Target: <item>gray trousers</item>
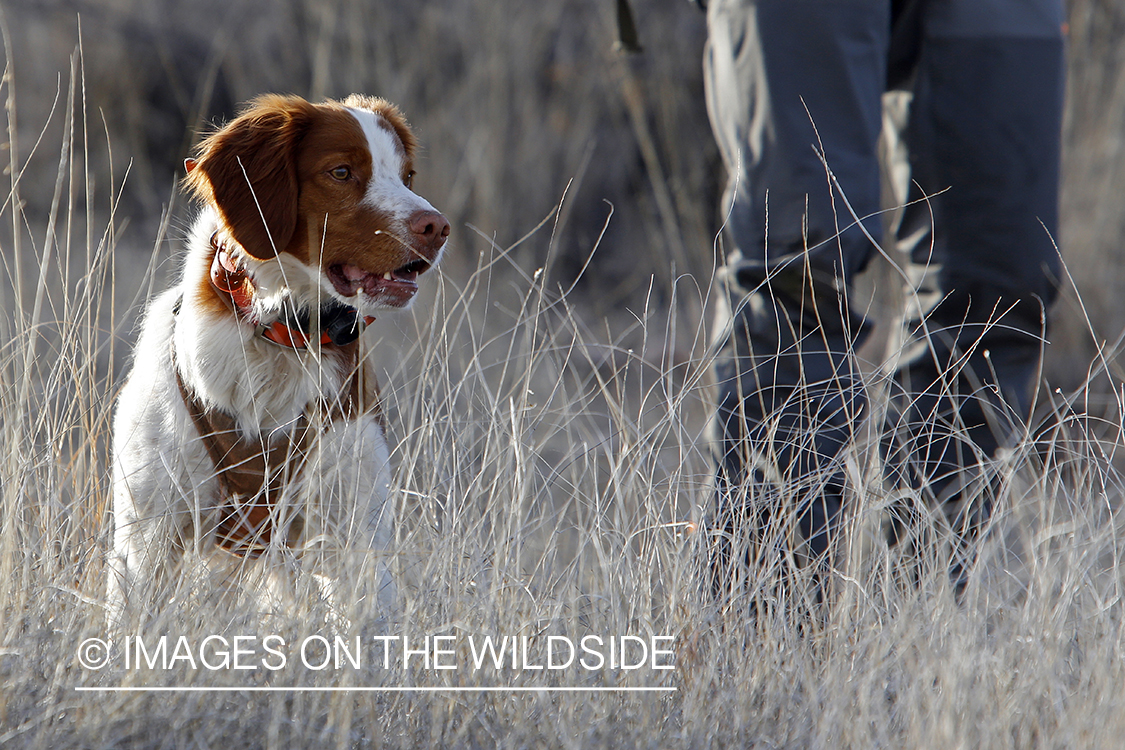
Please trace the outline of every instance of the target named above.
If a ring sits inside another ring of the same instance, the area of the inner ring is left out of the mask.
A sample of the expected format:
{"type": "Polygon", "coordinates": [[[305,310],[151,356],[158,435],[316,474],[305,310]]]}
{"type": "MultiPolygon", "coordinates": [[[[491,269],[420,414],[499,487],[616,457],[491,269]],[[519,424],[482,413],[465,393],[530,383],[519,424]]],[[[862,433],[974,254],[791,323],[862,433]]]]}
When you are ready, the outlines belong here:
{"type": "Polygon", "coordinates": [[[740,514],[760,526],[781,509],[795,512],[811,554],[826,551],[845,491],[839,457],[868,406],[853,356],[871,323],[849,304],[853,279],[880,245],[890,251],[912,240],[914,261],[928,265],[939,303],[910,328],[915,344],[896,375],[899,399],[887,426],[890,464],[900,466],[897,478],[938,495],[962,468],[990,455],[1026,419],[1042,346],[1044,312],[1055,296],[1060,263],[1055,246],[1064,60],[1062,0],[710,0],[705,75],[708,112],[729,176],[723,203],[723,238],[729,257],[721,275],[730,301],[716,323],[724,344],[718,360],[719,515],[740,514]],[[892,88],[909,88],[914,93],[906,135],[913,190],[897,237],[883,237],[877,143],[882,125],[882,93],[892,88]]]}

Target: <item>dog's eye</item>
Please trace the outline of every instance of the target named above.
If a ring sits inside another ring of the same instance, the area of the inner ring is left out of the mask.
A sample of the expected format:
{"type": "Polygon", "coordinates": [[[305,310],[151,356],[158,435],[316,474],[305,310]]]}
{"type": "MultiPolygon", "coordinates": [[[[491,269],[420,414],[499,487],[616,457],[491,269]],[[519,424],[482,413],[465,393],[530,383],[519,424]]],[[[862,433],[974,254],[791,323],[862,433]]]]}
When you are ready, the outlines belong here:
{"type": "Polygon", "coordinates": [[[411,170],[412,171],[408,172],[403,181],[405,186],[409,189],[412,189],[413,179],[415,175],[415,171],[411,170]]]}
{"type": "Polygon", "coordinates": [[[345,181],[350,177],[351,173],[350,168],[346,166],[339,166],[329,171],[330,176],[339,181],[345,181]]]}

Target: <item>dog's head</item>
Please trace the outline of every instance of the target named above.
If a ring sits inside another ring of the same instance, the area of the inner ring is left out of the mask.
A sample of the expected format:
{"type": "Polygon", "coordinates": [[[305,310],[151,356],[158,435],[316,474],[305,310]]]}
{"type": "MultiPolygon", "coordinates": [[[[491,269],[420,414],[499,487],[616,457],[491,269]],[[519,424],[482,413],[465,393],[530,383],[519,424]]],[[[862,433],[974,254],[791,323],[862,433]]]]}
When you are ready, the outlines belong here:
{"type": "Polygon", "coordinates": [[[379,309],[407,307],[417,291],[417,277],[437,263],[449,233],[449,223],[431,204],[411,190],[416,140],[398,108],[382,99],[354,95],[341,102],[310,103],[296,96],[264,95],[252,101],[238,117],[201,142],[195,159],[188,159],[186,184],[191,192],[218,212],[221,233],[245,253],[240,261],[266,276],[279,276],[273,287],[283,286],[296,304],[313,304],[312,297],[328,294],[368,315],[379,309]]]}

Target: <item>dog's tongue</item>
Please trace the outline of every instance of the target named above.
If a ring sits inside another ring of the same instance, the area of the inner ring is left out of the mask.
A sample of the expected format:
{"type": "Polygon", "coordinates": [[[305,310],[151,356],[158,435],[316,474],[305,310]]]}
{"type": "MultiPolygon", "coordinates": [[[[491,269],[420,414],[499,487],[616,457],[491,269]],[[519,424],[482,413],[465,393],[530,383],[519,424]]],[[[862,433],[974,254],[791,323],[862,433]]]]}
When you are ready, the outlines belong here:
{"type": "Polygon", "coordinates": [[[368,275],[367,272],[355,266],[348,264],[343,265],[341,270],[344,277],[350,282],[361,284],[364,278],[368,275]]]}
{"type": "Polygon", "coordinates": [[[346,296],[352,296],[374,283],[373,275],[358,267],[350,264],[344,264],[333,269],[334,273],[330,273],[330,277],[339,292],[346,296]]]}
{"type": "Polygon", "coordinates": [[[343,264],[329,269],[329,277],[337,290],[345,297],[352,297],[361,290],[371,297],[390,295],[401,298],[400,303],[406,303],[417,290],[416,278],[419,274],[419,270],[408,265],[393,272],[388,272],[382,275],[371,273],[357,266],[349,264],[343,264]]]}

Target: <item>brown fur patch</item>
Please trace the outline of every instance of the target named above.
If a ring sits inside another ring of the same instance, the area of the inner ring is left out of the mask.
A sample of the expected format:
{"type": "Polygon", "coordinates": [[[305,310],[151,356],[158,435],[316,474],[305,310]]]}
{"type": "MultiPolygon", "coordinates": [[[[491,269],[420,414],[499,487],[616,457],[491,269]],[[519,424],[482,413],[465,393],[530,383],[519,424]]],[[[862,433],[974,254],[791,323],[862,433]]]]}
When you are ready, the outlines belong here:
{"type": "Polygon", "coordinates": [[[323,399],[301,416],[292,430],[248,441],[238,430],[235,418],[221,411],[207,409],[185,384],[176,368],[176,379],[182,399],[216,469],[221,501],[216,531],[216,543],[234,554],[255,557],[266,551],[270,542],[283,538],[285,544],[295,547],[304,524],[303,518],[295,512],[283,518],[278,502],[285,484],[301,474],[313,443],[317,427],[339,420],[353,420],[361,413],[371,413],[382,427],[384,422],[374,373],[368,364],[360,360],[358,343],[354,342],[335,351],[335,359],[349,374],[336,401],[323,399]]]}
{"type": "Polygon", "coordinates": [[[407,162],[412,162],[418,146],[417,140],[410,127],[404,115],[398,107],[384,99],[360,94],[352,94],[341,103],[345,106],[370,111],[380,116],[384,122],[390,126],[402,145],[407,162]]]}

